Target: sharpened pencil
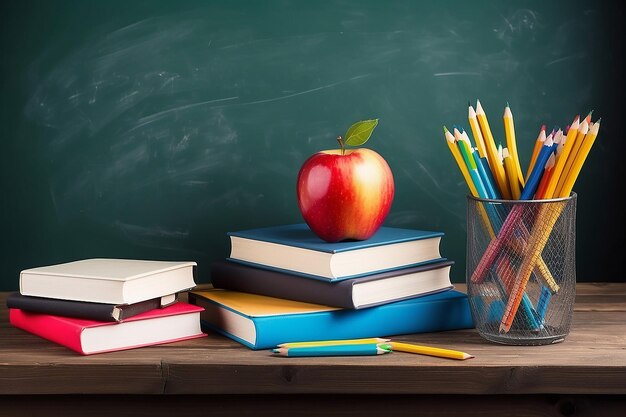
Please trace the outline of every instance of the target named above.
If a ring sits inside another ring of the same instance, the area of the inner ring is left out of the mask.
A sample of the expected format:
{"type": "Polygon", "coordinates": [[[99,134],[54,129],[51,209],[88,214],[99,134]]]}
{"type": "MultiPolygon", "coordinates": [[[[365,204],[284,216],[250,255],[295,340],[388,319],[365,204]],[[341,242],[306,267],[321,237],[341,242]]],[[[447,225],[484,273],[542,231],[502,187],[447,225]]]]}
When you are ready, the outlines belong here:
{"type": "Polygon", "coordinates": [[[474,358],[474,356],[464,352],[454,350],[432,347],[391,341],[389,344],[391,346],[391,350],[395,352],[404,352],[439,357],[452,359],[463,360],[474,358]]]}
{"type": "Polygon", "coordinates": [[[479,100],[477,100],[476,115],[485,144],[486,152],[490,168],[495,179],[501,195],[506,199],[510,199],[511,195],[503,165],[501,161],[498,157],[498,153],[492,133],[484,110],[479,100]]]}
{"type": "MultiPolygon", "coordinates": [[[[524,177],[522,173],[518,153],[514,125],[513,116],[508,102],[504,112],[503,118],[507,148],[513,163],[515,179],[518,183],[517,188],[523,187],[525,183],[524,177]]],[[[509,178],[509,183],[512,181],[509,178]]]]}
{"type": "Polygon", "coordinates": [[[546,139],[546,126],[544,123],[541,127],[540,132],[535,142],[534,146],[529,165],[528,166],[526,176],[526,182],[533,168],[537,157],[546,139]]]}
{"type": "Polygon", "coordinates": [[[293,357],[316,357],[339,356],[369,356],[385,354],[391,352],[390,347],[386,344],[369,343],[371,344],[338,345],[322,346],[296,347],[284,347],[272,349],[273,353],[278,356],[293,357]]]}

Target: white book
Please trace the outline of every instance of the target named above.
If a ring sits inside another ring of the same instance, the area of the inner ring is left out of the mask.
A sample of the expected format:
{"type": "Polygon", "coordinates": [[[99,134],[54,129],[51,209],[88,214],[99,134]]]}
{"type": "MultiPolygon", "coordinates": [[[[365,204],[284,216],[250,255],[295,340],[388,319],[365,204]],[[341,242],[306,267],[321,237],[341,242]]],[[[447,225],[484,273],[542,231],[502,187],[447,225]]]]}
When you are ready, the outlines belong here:
{"type": "Polygon", "coordinates": [[[444,233],[440,232],[386,227],[381,227],[370,239],[359,241],[346,241],[334,243],[324,242],[312,232],[306,224],[294,224],[230,232],[231,250],[229,260],[249,264],[255,267],[285,271],[320,280],[333,281],[358,277],[443,260],[440,253],[440,242],[444,233]]]}
{"type": "Polygon", "coordinates": [[[195,286],[193,271],[196,262],[160,261],[99,258],[101,259],[88,259],[72,262],[23,270],[20,274],[20,294],[25,295],[70,300],[116,304],[131,304],[191,289],[195,286]]]}

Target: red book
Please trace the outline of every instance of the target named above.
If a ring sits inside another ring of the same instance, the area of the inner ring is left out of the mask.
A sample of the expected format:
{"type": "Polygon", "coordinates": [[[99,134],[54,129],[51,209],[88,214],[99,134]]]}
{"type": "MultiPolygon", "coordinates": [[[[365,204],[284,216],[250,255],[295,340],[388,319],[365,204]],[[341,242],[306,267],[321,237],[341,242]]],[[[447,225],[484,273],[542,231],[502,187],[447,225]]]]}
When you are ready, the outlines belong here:
{"type": "Polygon", "coordinates": [[[10,322],[14,326],[69,348],[84,355],[122,350],[173,342],[206,336],[201,330],[199,316],[203,308],[183,302],[179,302],[166,308],[152,310],[127,319],[119,323],[88,320],[38,313],[29,312],[18,309],[10,309],[10,322]]]}

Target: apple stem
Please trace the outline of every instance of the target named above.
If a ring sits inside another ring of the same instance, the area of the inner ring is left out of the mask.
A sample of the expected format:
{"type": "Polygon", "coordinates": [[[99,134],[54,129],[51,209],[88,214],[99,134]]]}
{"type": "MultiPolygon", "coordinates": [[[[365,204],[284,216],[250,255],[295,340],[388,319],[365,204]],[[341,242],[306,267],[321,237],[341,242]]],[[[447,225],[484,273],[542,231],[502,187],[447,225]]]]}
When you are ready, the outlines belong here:
{"type": "Polygon", "coordinates": [[[341,135],[340,134],[337,138],[337,140],[341,148],[341,154],[344,155],[345,153],[345,148],[343,139],[341,135]]]}

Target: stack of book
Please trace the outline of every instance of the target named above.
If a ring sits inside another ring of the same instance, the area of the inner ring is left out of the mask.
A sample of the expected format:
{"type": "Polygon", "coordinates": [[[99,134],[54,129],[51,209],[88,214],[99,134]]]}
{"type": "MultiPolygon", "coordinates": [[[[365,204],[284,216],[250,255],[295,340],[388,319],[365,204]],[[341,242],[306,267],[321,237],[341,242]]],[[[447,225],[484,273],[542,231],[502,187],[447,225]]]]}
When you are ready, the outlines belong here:
{"type": "Polygon", "coordinates": [[[441,257],[440,244],[443,233],[383,227],[369,240],[327,243],[318,238],[304,223],[228,233],[232,244],[229,259],[215,262],[211,267],[212,289],[189,292],[189,301],[204,308],[200,320],[204,328],[219,332],[253,349],[272,348],[281,343],[305,341],[361,338],[471,328],[473,324],[466,295],[454,290],[449,276],[453,262],[441,257]]]}
{"type": "Polygon", "coordinates": [[[193,269],[196,263],[118,259],[88,259],[78,261],[23,270],[20,275],[20,292],[12,294],[7,299],[11,325],[67,347],[85,355],[166,343],[204,336],[200,327],[199,315],[202,308],[178,300],[178,294],[194,287],[193,269]]]}

